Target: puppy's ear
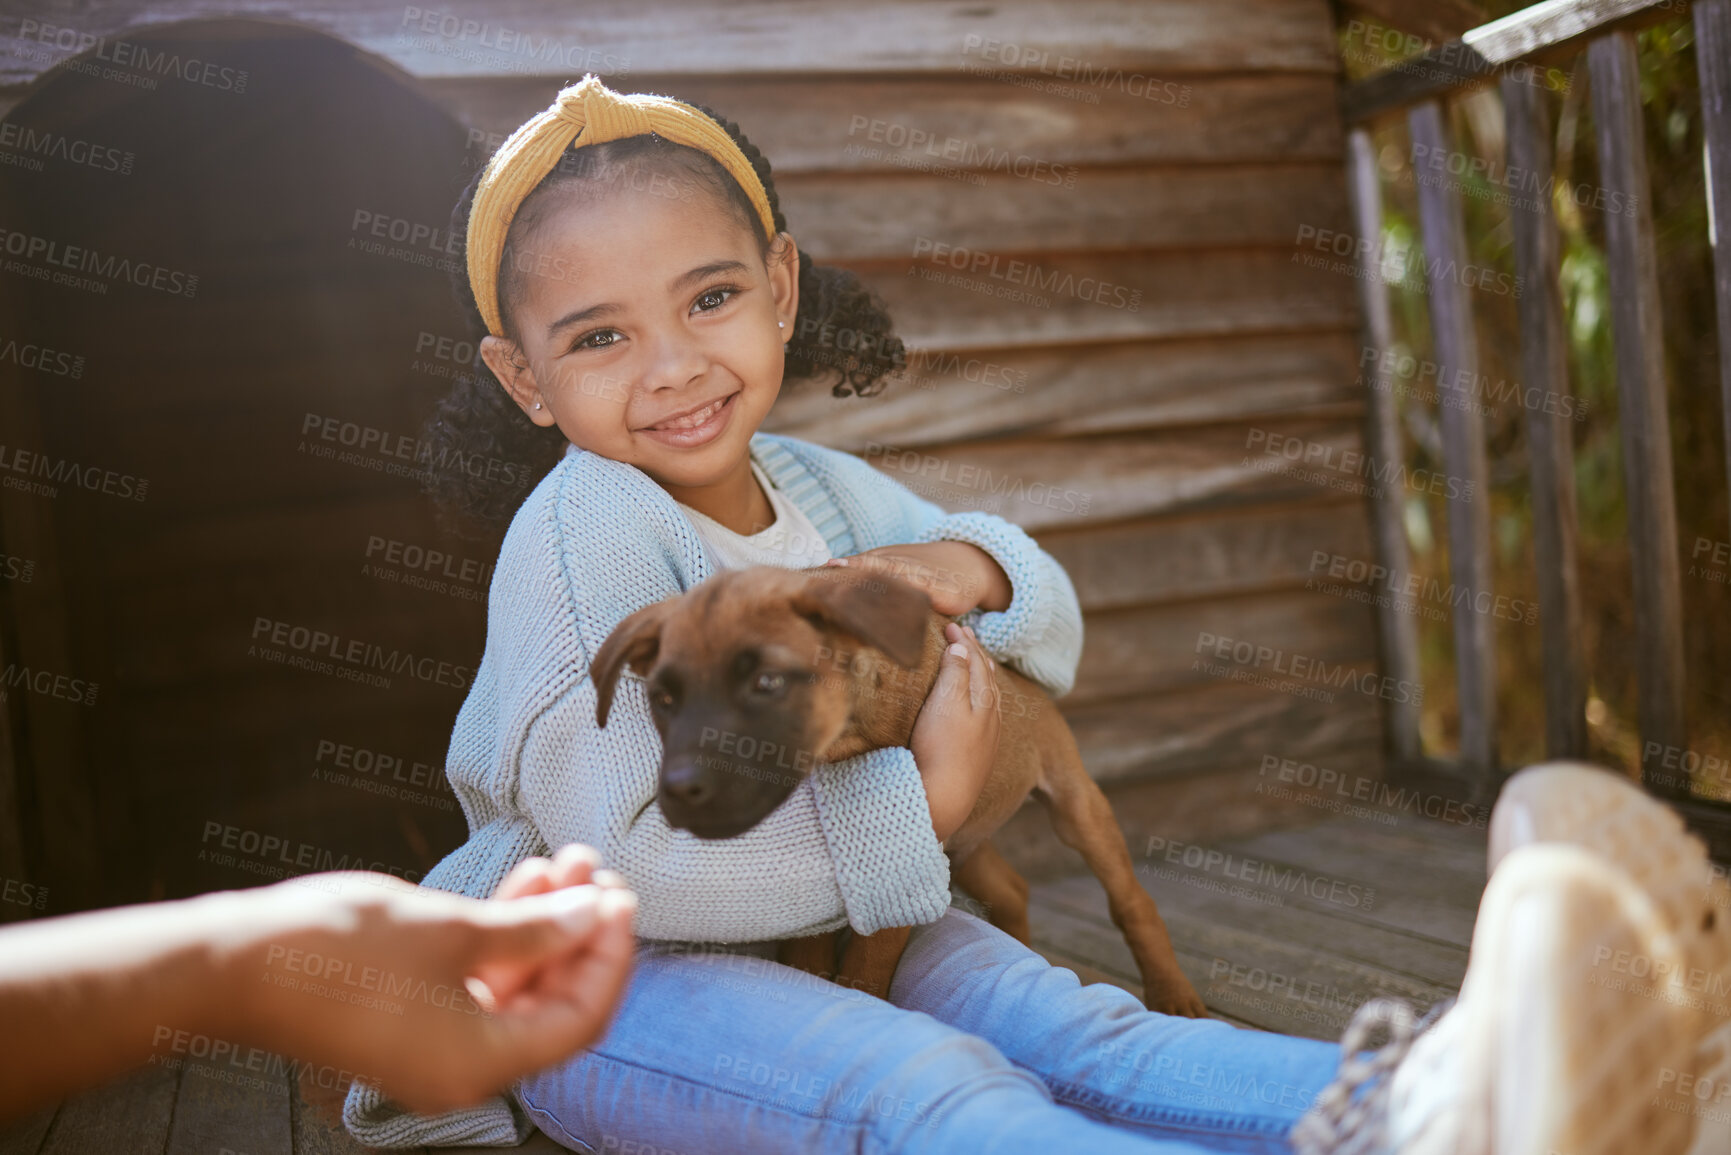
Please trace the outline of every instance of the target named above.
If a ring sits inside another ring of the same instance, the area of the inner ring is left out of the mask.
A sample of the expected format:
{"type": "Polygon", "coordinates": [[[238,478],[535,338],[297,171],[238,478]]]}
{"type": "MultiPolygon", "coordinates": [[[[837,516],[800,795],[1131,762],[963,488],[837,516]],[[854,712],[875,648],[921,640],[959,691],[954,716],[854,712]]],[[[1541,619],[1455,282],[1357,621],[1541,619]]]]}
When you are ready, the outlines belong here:
{"type": "Polygon", "coordinates": [[[821,626],[834,628],[880,650],[903,667],[916,667],[922,654],[931,611],[930,597],[922,590],[900,580],[858,569],[843,567],[825,567],[813,571],[792,599],[792,609],[821,626]]]}
{"type": "Polygon", "coordinates": [[[590,675],[597,688],[597,726],[605,728],[619,678],[626,665],[641,676],[647,672],[658,654],[662,627],[679,598],[672,598],[641,609],[623,619],[603,643],[590,665],[590,675]]]}

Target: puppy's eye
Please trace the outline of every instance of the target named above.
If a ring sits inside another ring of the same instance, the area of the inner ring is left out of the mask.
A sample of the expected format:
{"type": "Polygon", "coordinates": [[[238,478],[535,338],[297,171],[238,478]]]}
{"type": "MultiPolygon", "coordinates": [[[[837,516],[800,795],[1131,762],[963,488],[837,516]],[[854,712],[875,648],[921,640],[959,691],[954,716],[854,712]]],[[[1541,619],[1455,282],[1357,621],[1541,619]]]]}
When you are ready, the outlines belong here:
{"type": "Polygon", "coordinates": [[[663,688],[658,688],[650,692],[650,701],[653,707],[660,709],[671,709],[674,703],[674,698],[671,692],[663,688]]]}
{"type": "Polygon", "coordinates": [[[780,672],[765,671],[756,675],[752,682],[752,689],[755,693],[768,695],[780,693],[786,687],[786,676],[780,672]]]}

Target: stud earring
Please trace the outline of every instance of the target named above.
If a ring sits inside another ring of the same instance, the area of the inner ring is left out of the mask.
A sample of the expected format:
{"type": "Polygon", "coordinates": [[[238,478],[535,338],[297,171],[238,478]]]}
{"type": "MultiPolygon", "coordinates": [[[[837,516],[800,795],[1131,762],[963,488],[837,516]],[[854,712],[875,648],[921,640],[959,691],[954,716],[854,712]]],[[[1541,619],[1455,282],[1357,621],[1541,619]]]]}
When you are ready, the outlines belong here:
{"type": "Polygon", "coordinates": [[[542,409],[542,404],[537,402],[534,407],[537,411],[538,410],[542,409]]]}
{"type": "Polygon", "coordinates": [[[778,328],[785,328],[785,322],[778,321],[778,328]]]}

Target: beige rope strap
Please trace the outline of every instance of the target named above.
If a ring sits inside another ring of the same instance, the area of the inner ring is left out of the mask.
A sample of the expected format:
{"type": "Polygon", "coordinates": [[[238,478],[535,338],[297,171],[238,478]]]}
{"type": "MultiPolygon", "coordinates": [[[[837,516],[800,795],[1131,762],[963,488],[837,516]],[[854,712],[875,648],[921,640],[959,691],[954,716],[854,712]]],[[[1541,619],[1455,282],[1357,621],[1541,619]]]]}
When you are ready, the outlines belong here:
{"type": "Polygon", "coordinates": [[[524,199],[557,164],[564,151],[575,142],[580,147],[651,133],[706,153],[720,163],[746,193],[757,210],[767,237],[777,233],[767,195],[757,174],[728,132],[716,121],[691,105],[660,95],[614,93],[592,74],[560,91],[552,105],[519,127],[491,157],[475,192],[466,232],[467,272],[482,317],[493,336],[504,336],[496,287],[507,231],[524,199]]]}
{"type": "Polygon", "coordinates": [[[1342,1057],[1336,1079],[1318,1095],[1310,1111],[1300,1119],[1287,1137],[1297,1155],[1378,1155],[1387,1150],[1389,1095],[1392,1077],[1420,1034],[1434,1024],[1455,1000],[1449,999],[1434,1005],[1422,1019],[1416,1019],[1411,1006],[1402,999],[1380,997],[1369,1000],[1358,1008],[1342,1039],[1342,1057]],[[1387,1040],[1374,1051],[1369,1050],[1380,1028],[1387,1040]]]}

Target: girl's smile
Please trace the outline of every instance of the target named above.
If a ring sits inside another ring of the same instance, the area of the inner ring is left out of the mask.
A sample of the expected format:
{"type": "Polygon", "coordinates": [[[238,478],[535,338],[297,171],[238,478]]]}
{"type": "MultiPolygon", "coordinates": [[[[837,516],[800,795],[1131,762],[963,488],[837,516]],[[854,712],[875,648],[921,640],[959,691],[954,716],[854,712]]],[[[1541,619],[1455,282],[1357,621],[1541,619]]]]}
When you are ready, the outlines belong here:
{"type": "Polygon", "coordinates": [[[741,390],[734,390],[721,398],[678,412],[649,425],[640,427],[640,431],[667,445],[679,448],[693,448],[707,443],[721,434],[726,428],[735,410],[734,402],[740,396],[741,390]]]}

